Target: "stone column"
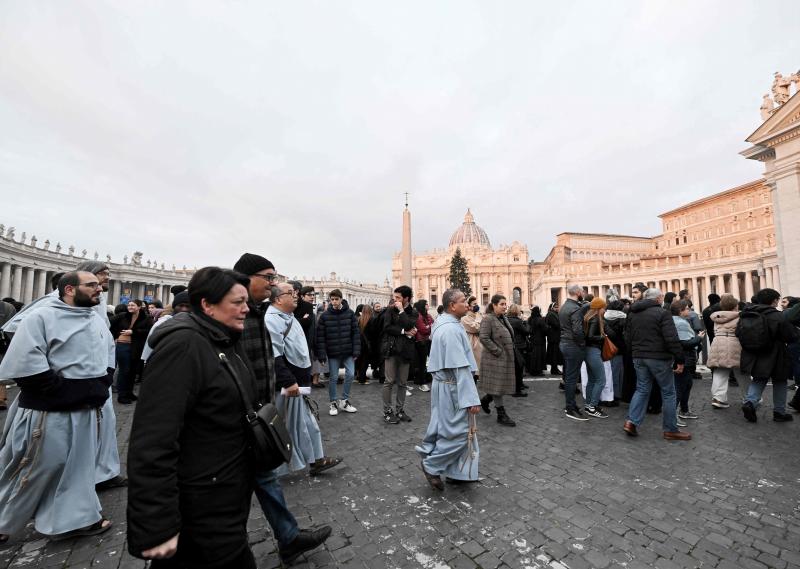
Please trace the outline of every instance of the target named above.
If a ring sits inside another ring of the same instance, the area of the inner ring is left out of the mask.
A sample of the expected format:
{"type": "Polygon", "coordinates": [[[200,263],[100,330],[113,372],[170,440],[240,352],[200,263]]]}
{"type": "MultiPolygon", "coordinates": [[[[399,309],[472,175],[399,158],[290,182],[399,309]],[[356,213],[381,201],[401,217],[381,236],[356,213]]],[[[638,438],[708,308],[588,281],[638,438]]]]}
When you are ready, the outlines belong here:
{"type": "Polygon", "coordinates": [[[700,295],[698,285],[698,281],[697,277],[691,277],[691,285],[690,289],[692,296],[694,308],[696,312],[701,312],[705,304],[702,299],[700,295]]]}
{"type": "Polygon", "coordinates": [[[109,304],[114,305],[118,304],[120,295],[121,285],[120,281],[113,279],[109,283],[109,295],[107,301],[109,304]]]}
{"type": "Polygon", "coordinates": [[[135,298],[139,299],[143,299],[145,291],[145,283],[141,282],[137,282],[139,283],[135,283],[135,286],[133,290],[135,291],[135,298]]]}
{"type": "Polygon", "coordinates": [[[11,290],[11,267],[10,263],[3,263],[0,269],[0,298],[4,298],[10,296],[11,290]]]}
{"type": "Polygon", "coordinates": [[[766,267],[765,270],[765,275],[766,287],[769,288],[774,288],[773,285],[774,284],[773,269],[772,267],[766,267]]]}
{"type": "Polygon", "coordinates": [[[34,283],[35,269],[31,268],[27,268],[25,271],[24,287],[22,293],[22,301],[26,304],[33,300],[34,288],[34,283]]]}
{"type": "Polygon", "coordinates": [[[22,278],[23,267],[18,265],[14,267],[13,276],[11,284],[11,291],[10,296],[16,300],[21,302],[22,288],[22,278]]]}
{"type": "Polygon", "coordinates": [[[774,286],[772,287],[776,290],[780,292],[781,288],[781,272],[780,265],[776,265],[773,269],[774,286]]]}
{"type": "Polygon", "coordinates": [[[766,276],[765,278],[766,270],[763,268],[758,271],[759,286],[759,290],[765,288],[766,286],[766,276]]]}
{"type": "Polygon", "coordinates": [[[726,292],[724,275],[725,274],[721,273],[717,275],[717,289],[716,291],[720,296],[726,292]]]}
{"type": "Polygon", "coordinates": [[[748,270],[744,272],[745,278],[744,282],[745,288],[745,301],[749,302],[754,293],[753,284],[752,271],[748,270]]]}
{"type": "Polygon", "coordinates": [[[39,298],[47,294],[47,271],[40,268],[37,272],[36,298],[39,298]]]}

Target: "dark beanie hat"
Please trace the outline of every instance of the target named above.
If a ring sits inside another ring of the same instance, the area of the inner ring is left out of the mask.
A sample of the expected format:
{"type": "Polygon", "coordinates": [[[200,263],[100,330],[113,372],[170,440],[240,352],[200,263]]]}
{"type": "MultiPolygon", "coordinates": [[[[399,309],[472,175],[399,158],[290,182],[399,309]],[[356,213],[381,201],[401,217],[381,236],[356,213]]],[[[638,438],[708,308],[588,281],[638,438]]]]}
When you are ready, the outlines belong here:
{"type": "Polygon", "coordinates": [[[175,285],[171,287],[170,292],[174,295],[176,295],[188,289],[188,287],[184,285],[175,285]]]}
{"type": "Polygon", "coordinates": [[[239,259],[234,266],[234,270],[247,276],[255,274],[259,271],[267,269],[275,269],[274,265],[267,259],[259,255],[248,253],[244,253],[239,259]]]}
{"type": "Polygon", "coordinates": [[[190,300],[188,291],[183,291],[174,296],[172,303],[173,307],[177,306],[181,304],[190,304],[190,300]]]}

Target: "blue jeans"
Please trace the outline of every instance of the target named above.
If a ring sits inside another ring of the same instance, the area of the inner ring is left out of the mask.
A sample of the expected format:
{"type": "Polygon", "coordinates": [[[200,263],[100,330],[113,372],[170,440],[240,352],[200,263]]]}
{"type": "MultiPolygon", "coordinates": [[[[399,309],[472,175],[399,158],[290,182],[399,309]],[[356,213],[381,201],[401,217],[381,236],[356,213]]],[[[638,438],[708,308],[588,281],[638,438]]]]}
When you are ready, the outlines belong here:
{"type": "MultiPolygon", "coordinates": [[[[772,380],[773,396],[773,411],[781,413],[785,413],[787,394],[787,383],[786,379],[780,381],[772,380]]],[[[769,378],[757,378],[753,377],[751,382],[747,390],[746,401],[752,402],[753,407],[757,408],[760,400],[769,378]]]]}
{"type": "Polygon", "coordinates": [[[280,547],[283,548],[290,544],[297,536],[299,532],[296,520],[287,507],[282,489],[277,476],[275,470],[257,472],[255,492],[266,518],[280,547]]]}
{"type": "Polygon", "coordinates": [[[585,393],[586,405],[594,407],[599,404],[606,381],[605,369],[601,354],[601,350],[596,347],[587,347],[585,360],[587,369],[587,383],[585,393]]]}
{"type": "Polygon", "coordinates": [[[612,376],[613,380],[614,399],[621,399],[623,377],[624,377],[624,355],[616,355],[611,361],[612,376]]]}
{"type": "Polygon", "coordinates": [[[328,383],[330,402],[337,401],[337,387],[339,370],[342,365],[345,369],[345,375],[341,400],[348,400],[351,386],[354,378],[355,368],[354,360],[353,356],[339,357],[333,357],[329,356],[328,361],[330,378],[328,383]]]}
{"type": "Polygon", "coordinates": [[[580,370],[586,356],[586,352],[585,348],[566,342],[560,342],[559,346],[563,357],[563,374],[565,385],[565,401],[567,410],[577,410],[575,398],[575,388],[580,378],[580,370]]]}
{"type": "Polygon", "coordinates": [[[678,432],[677,421],[676,396],[672,364],[672,360],[666,360],[639,358],[633,358],[637,379],[637,386],[629,407],[628,419],[638,427],[643,423],[653,382],[657,383],[661,391],[663,403],[662,409],[663,417],[663,432],[678,432]]]}
{"type": "Polygon", "coordinates": [[[128,343],[116,343],[117,376],[117,394],[118,398],[123,397],[129,397],[133,395],[134,379],[132,376],[131,345],[128,343]]]}

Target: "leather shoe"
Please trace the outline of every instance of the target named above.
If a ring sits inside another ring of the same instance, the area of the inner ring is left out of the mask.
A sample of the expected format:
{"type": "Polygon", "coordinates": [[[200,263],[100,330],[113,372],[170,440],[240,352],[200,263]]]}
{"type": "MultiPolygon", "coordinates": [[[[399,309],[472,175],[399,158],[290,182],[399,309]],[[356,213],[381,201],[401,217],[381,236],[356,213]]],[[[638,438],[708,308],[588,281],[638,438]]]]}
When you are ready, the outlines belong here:
{"type": "Polygon", "coordinates": [[[110,479],[99,483],[95,485],[96,491],[100,491],[107,490],[115,488],[126,487],[128,486],[128,480],[125,476],[118,475],[110,479]]]}
{"type": "Polygon", "coordinates": [[[637,428],[635,424],[628,420],[624,424],[623,429],[626,433],[628,435],[633,437],[638,436],[637,428]]]}
{"type": "Polygon", "coordinates": [[[302,554],[315,548],[324,543],[331,534],[332,530],[331,526],[326,525],[314,530],[300,530],[297,536],[289,545],[284,548],[279,548],[279,553],[280,559],[283,564],[289,565],[298,557],[302,554]]]}
{"type": "Polygon", "coordinates": [[[424,465],[424,461],[422,461],[421,464],[422,471],[427,481],[433,489],[441,491],[444,490],[444,484],[439,475],[435,475],[428,473],[425,469],[424,465]]]}
{"type": "Polygon", "coordinates": [[[480,403],[483,410],[486,414],[491,414],[490,404],[492,400],[492,396],[487,394],[487,395],[480,399],[480,403]]]}
{"type": "Polygon", "coordinates": [[[692,437],[690,433],[686,432],[679,431],[673,432],[666,431],[662,433],[665,440],[675,440],[686,441],[691,440],[692,437]]]}

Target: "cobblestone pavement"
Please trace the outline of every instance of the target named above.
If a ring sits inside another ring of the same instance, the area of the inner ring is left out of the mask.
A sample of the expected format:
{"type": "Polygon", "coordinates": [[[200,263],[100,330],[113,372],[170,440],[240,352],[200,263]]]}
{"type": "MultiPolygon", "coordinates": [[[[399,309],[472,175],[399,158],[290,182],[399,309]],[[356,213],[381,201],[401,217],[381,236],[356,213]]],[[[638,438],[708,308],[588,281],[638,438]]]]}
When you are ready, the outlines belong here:
{"type": "MultiPolygon", "coordinates": [[[[429,394],[415,390],[406,407],[414,422],[388,426],[381,421],[380,384],[354,385],[351,399],[360,411],[331,417],[327,413],[327,391],[313,390],[322,412],[321,424],[328,454],[344,457],[343,465],[315,478],[299,475],[283,479],[286,497],[301,526],[329,523],[335,530],[325,546],[298,560],[297,567],[541,568],[623,567],[668,569],[681,567],[752,568],[800,568],[800,459],[798,455],[799,422],[774,424],[767,404],[759,410],[759,423],[746,424],[736,404],[729,410],[713,410],[709,403],[710,380],[695,381],[692,402],[700,417],[687,428],[695,436],[691,442],[668,442],[661,439],[660,416],[648,416],[637,439],[626,437],[621,429],[626,407],[609,409],[610,418],[578,423],[562,417],[563,398],[554,381],[532,381],[529,398],[509,400],[507,410],[519,425],[515,428],[500,427],[493,416],[479,415],[482,482],[469,485],[449,485],[443,493],[433,492],[424,481],[413,447],[421,438],[428,420],[429,394]]],[[[116,523],[111,532],[99,537],[52,543],[30,528],[0,549],[0,567],[133,568],[145,565],[125,552],[125,488],[101,494],[106,515],[116,523]]],[[[256,502],[249,523],[250,539],[260,568],[279,567],[276,546],[256,502]]],[[[119,408],[120,446],[124,458],[133,408],[119,408]]],[[[732,388],[731,401],[737,401],[741,388],[732,388]]]]}

